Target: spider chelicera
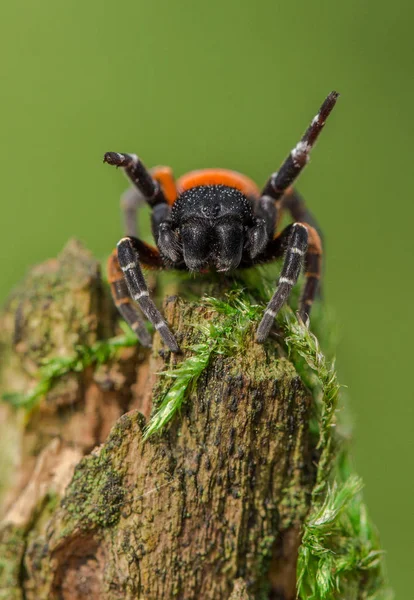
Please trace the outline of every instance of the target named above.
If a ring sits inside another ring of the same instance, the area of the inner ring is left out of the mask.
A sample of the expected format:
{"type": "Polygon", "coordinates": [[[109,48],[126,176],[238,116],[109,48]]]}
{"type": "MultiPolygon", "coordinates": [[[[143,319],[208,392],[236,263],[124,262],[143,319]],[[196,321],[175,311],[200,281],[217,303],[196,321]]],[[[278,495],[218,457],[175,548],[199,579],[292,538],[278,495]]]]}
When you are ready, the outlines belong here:
{"type": "Polygon", "coordinates": [[[283,163],[279,171],[272,174],[261,192],[253,181],[240,173],[224,169],[204,169],[187,173],[175,182],[172,171],[169,167],[156,167],[149,171],[136,155],[111,152],[105,153],[104,162],[123,168],[128,178],[152,209],[152,231],[157,247],[153,247],[136,238],[135,211],[133,206],[125,206],[127,236],[121,239],[108,261],[108,275],[115,304],[144,346],[151,346],[151,339],[136,304],[159,333],[171,351],[178,352],[179,347],[163,316],[151,299],[141,268],[204,271],[211,269],[221,272],[267,263],[284,256],[284,261],[276,290],[266,308],[256,334],[256,342],[263,343],[269,334],[276,316],[298,279],[303,264],[305,269],[305,283],[300,302],[299,315],[306,321],[316,294],[321,272],[322,246],[316,223],[292,185],[308,161],[310,152],[338,98],[338,93],[332,92],[328,96],[301,139],[283,163]],[[276,235],[276,231],[284,208],[289,211],[294,222],[276,235]]]}

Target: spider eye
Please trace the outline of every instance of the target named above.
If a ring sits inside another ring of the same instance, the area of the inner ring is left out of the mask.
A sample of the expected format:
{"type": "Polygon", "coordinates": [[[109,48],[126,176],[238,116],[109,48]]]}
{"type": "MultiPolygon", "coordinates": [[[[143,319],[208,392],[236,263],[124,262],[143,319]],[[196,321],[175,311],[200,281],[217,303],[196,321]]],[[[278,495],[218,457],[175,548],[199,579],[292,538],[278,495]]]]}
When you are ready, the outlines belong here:
{"type": "Polygon", "coordinates": [[[204,216],[208,218],[213,218],[218,217],[221,211],[221,207],[220,204],[216,203],[214,204],[209,204],[202,206],[201,210],[204,216]]]}

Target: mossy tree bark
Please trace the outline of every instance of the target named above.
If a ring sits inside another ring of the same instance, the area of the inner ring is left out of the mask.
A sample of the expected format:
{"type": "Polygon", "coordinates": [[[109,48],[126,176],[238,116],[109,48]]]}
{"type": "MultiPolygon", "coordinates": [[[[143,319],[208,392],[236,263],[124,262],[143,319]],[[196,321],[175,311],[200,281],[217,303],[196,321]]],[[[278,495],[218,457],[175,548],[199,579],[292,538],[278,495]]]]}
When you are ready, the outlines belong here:
{"type": "MultiPolygon", "coordinates": [[[[143,441],[143,431],[152,407],[171,385],[171,379],[158,374],[183,359],[163,352],[157,336],[152,352],[137,347],[122,349],[105,364],[63,376],[29,414],[2,405],[2,437],[10,450],[3,458],[3,510],[0,537],[0,599],[162,599],[295,598],[297,556],[302,527],[309,508],[316,472],[316,441],[309,428],[312,398],[277,340],[260,347],[253,341],[253,325],[243,344],[229,356],[214,354],[198,380],[188,391],[181,413],[159,434],[143,441]]],[[[101,280],[97,262],[78,244],[70,243],[59,258],[35,269],[11,298],[2,317],[2,352],[1,373],[3,390],[27,390],[35,385],[38,366],[47,358],[71,355],[78,344],[90,346],[98,339],[114,335],[117,318],[101,280]]],[[[165,313],[183,349],[199,341],[198,323],[218,322],[222,317],[209,307],[172,297],[165,302],[165,313]]]]}

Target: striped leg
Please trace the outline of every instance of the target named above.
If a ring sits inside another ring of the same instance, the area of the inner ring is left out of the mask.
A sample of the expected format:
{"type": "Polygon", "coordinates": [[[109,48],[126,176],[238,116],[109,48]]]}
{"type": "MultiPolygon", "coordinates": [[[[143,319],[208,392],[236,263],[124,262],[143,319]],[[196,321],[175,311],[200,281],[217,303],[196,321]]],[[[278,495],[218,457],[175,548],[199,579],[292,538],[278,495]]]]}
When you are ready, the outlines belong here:
{"type": "Polygon", "coordinates": [[[268,225],[268,232],[272,237],[276,223],[278,208],[280,208],[281,199],[288,187],[291,186],[309,160],[309,154],[325,124],[326,120],[336,103],[339,94],[336,92],[331,92],[322,105],[319,111],[312,121],[302,138],[284,161],[278,172],[271,175],[262,192],[262,195],[258,202],[258,206],[257,211],[259,216],[266,218],[268,225]]]}
{"type": "MultiPolygon", "coordinates": [[[[150,255],[147,257],[141,256],[142,252],[139,251],[147,246],[135,238],[129,237],[122,238],[117,246],[117,255],[119,264],[123,272],[131,298],[136,301],[148,319],[159,332],[162,338],[171,351],[175,352],[179,352],[179,348],[177,343],[161,314],[149,296],[149,292],[139,262],[140,258],[144,264],[148,264],[148,259],[150,255]]],[[[147,247],[152,254],[152,260],[156,259],[158,264],[150,263],[151,266],[160,266],[161,259],[157,250],[152,248],[147,247]]]]}
{"type": "Polygon", "coordinates": [[[139,158],[135,154],[131,154],[111,152],[106,152],[103,161],[108,164],[123,168],[128,178],[144,197],[148,204],[153,207],[157,204],[162,204],[167,202],[160,185],[152,176],[139,158]]]}
{"type": "Polygon", "coordinates": [[[309,242],[308,253],[314,256],[306,256],[306,261],[305,268],[309,279],[312,273],[317,273],[315,282],[307,281],[302,299],[302,303],[306,301],[309,307],[307,311],[301,311],[301,317],[305,322],[309,314],[310,306],[317,295],[320,299],[323,296],[321,282],[322,272],[321,265],[322,251],[324,244],[322,232],[318,223],[307,207],[301,195],[293,188],[293,187],[289,187],[282,199],[282,209],[287,209],[295,222],[301,222],[312,226],[307,233],[310,233],[309,242]]]}
{"type": "Polygon", "coordinates": [[[295,223],[286,228],[282,234],[271,243],[274,247],[274,258],[286,247],[286,251],[283,266],[276,291],[268,304],[256,334],[256,338],[259,343],[263,343],[269,334],[277,314],[289,296],[292,288],[298,279],[306,252],[308,244],[308,230],[306,226],[300,223],[295,223]],[[284,243],[287,237],[287,244],[284,243]]]}
{"type": "MultiPolygon", "coordinates": [[[[138,237],[140,232],[137,226],[137,213],[139,208],[146,200],[143,194],[134,186],[127,189],[121,196],[120,204],[124,222],[124,232],[126,236],[138,237]]],[[[164,166],[158,166],[150,169],[150,174],[160,186],[169,205],[171,206],[177,198],[177,191],[174,176],[171,168],[164,166]]],[[[161,218],[164,218],[165,207],[159,207],[156,212],[161,213],[161,218]]],[[[159,215],[156,216],[159,220],[159,215]]]]}
{"type": "Polygon", "coordinates": [[[121,200],[121,206],[124,213],[124,218],[126,234],[132,236],[137,233],[136,222],[136,213],[140,199],[144,199],[152,209],[151,219],[154,239],[158,241],[159,225],[168,218],[170,211],[170,206],[175,198],[174,194],[175,184],[172,172],[168,167],[157,167],[150,172],[135,154],[108,152],[104,155],[104,162],[124,169],[127,176],[137,191],[135,195],[127,192],[121,200]]]}
{"type": "Polygon", "coordinates": [[[311,212],[307,207],[303,198],[295,188],[289,187],[286,191],[281,200],[281,207],[288,210],[294,222],[306,223],[313,227],[318,233],[320,238],[322,239],[322,233],[319,224],[311,212]]]}
{"type": "Polygon", "coordinates": [[[123,272],[119,265],[117,257],[117,250],[115,249],[110,256],[108,260],[107,267],[108,279],[110,284],[111,292],[114,302],[120,313],[125,320],[130,326],[137,336],[142,345],[146,347],[151,347],[151,335],[147,330],[143,319],[135,306],[132,302],[126,283],[123,272]]]}
{"type": "Polygon", "coordinates": [[[305,276],[306,280],[300,301],[299,315],[305,323],[309,316],[311,308],[317,293],[319,290],[322,267],[322,246],[321,239],[316,229],[306,224],[308,232],[308,249],[305,258],[305,276]]]}

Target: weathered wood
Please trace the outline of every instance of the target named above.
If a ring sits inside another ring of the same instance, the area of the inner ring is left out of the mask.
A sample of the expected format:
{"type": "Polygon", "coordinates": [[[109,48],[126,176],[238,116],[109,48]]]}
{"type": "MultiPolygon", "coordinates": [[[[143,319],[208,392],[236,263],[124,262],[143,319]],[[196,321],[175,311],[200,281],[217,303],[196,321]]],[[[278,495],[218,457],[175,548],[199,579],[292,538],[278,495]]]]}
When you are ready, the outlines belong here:
{"type": "MultiPolygon", "coordinates": [[[[136,348],[123,350],[106,366],[67,376],[46,397],[26,421],[8,409],[7,426],[13,433],[18,460],[10,474],[1,529],[0,598],[23,599],[162,599],[295,598],[296,563],[301,527],[308,510],[315,475],[314,442],[309,430],[311,399],[295,370],[276,341],[261,347],[253,341],[253,327],[244,344],[230,356],[215,355],[188,396],[184,407],[165,431],[144,442],[142,436],[152,400],[160,398],[172,381],[156,374],[183,358],[159,353],[160,341],[156,338],[153,352],[136,348]]],[[[116,318],[100,278],[96,262],[77,244],[70,245],[59,260],[45,264],[27,277],[24,300],[15,295],[3,316],[3,347],[8,349],[2,363],[3,387],[24,389],[31,385],[41,357],[70,354],[74,343],[92,344],[97,338],[114,334],[116,318]],[[15,335],[12,352],[9,336],[15,335]]],[[[172,297],[165,303],[165,313],[183,348],[197,342],[199,321],[219,321],[223,317],[207,307],[172,297]]]]}

